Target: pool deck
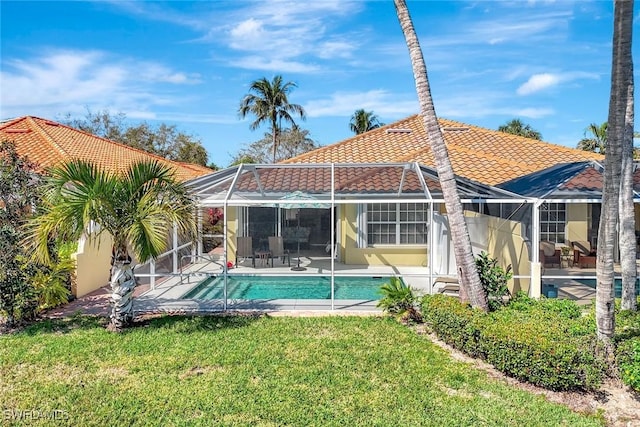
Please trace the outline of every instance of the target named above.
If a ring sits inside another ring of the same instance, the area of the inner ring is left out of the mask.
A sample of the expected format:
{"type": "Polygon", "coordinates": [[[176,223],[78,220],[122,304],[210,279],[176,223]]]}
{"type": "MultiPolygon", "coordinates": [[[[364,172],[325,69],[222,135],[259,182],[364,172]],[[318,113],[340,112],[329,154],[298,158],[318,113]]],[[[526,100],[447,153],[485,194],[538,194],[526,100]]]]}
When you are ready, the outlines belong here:
{"type": "MultiPolygon", "coordinates": [[[[197,262],[184,269],[182,276],[173,276],[145,292],[133,301],[135,312],[175,312],[204,313],[220,311],[224,309],[223,299],[208,300],[181,299],[181,297],[197,286],[208,275],[219,275],[224,272],[219,264],[204,262],[197,262]]],[[[297,312],[334,311],[360,313],[380,313],[380,309],[376,308],[377,301],[347,300],[334,300],[333,307],[331,300],[321,299],[273,299],[269,300],[227,300],[227,310],[252,310],[268,312],[297,312]]],[[[251,266],[251,261],[245,261],[228,272],[230,276],[237,275],[307,276],[330,275],[332,261],[328,258],[317,258],[301,257],[300,264],[306,270],[293,272],[289,266],[276,259],[273,267],[256,259],[256,267],[251,266]]],[[[347,265],[335,262],[334,266],[336,275],[385,276],[402,276],[407,284],[422,293],[428,292],[428,282],[429,272],[426,267],[414,267],[347,265]]],[[[292,268],[297,264],[297,260],[292,256],[292,268]]]]}
{"type": "MultiPolygon", "coordinates": [[[[211,313],[223,310],[223,301],[186,300],[180,298],[193,288],[208,275],[218,275],[222,273],[221,265],[205,262],[200,262],[185,268],[183,277],[173,276],[157,284],[153,290],[147,285],[139,285],[134,294],[134,310],[137,314],[154,313],[211,313]]],[[[358,315],[381,314],[374,301],[335,300],[332,311],[330,300],[295,300],[233,301],[229,300],[227,309],[240,311],[247,310],[266,312],[273,315],[358,315]]],[[[574,300],[581,305],[591,304],[595,298],[595,289],[578,281],[578,279],[595,278],[595,269],[570,267],[559,269],[546,268],[543,274],[543,283],[557,285],[557,297],[574,300]]],[[[335,262],[335,270],[337,274],[357,274],[369,276],[402,276],[409,285],[420,293],[428,293],[429,270],[425,267],[358,266],[347,265],[335,262]]],[[[279,260],[275,260],[274,267],[267,267],[256,260],[256,268],[251,267],[251,260],[242,262],[238,267],[229,270],[230,275],[236,274],[243,275],[257,274],[262,275],[308,275],[329,274],[331,267],[330,259],[302,256],[300,265],[307,269],[300,272],[293,271],[279,260]]],[[[78,312],[92,315],[107,316],[109,311],[109,287],[106,286],[67,304],[48,311],[46,317],[64,317],[78,312]]],[[[296,258],[292,257],[292,266],[296,265],[296,258]]],[[[617,265],[616,273],[620,273],[617,265]]]]}

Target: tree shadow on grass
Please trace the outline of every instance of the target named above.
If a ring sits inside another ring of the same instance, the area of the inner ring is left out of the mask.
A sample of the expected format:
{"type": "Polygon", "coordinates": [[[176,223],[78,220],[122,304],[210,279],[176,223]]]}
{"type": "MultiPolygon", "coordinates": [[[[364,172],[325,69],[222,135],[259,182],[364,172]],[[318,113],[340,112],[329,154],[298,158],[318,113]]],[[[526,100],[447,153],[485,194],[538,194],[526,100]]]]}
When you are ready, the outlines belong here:
{"type": "Polygon", "coordinates": [[[233,329],[245,327],[253,323],[266,315],[261,313],[218,313],[202,315],[200,314],[188,315],[165,315],[145,316],[134,321],[133,326],[124,331],[126,332],[135,329],[143,328],[158,329],[167,329],[184,334],[193,333],[197,333],[205,331],[215,331],[223,329],[233,329]]]}
{"type": "MultiPolygon", "coordinates": [[[[121,333],[126,334],[138,331],[142,329],[165,329],[180,333],[194,333],[206,331],[214,331],[224,329],[233,329],[247,326],[265,315],[261,313],[231,313],[225,314],[217,313],[210,315],[177,315],[165,314],[151,315],[139,317],[121,333]]],[[[11,334],[32,336],[44,334],[66,334],[78,330],[106,329],[110,319],[99,316],[93,316],[76,313],[68,317],[57,319],[43,319],[8,332],[11,334]]]]}

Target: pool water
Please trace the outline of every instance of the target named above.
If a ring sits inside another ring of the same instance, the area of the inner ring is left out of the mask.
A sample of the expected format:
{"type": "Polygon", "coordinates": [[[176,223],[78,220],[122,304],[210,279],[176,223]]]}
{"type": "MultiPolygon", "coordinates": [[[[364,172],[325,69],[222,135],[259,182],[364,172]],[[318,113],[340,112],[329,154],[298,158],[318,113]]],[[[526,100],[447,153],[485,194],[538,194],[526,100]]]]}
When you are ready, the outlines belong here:
{"type": "MultiPolygon", "coordinates": [[[[620,298],[622,290],[622,280],[617,277],[614,281],[614,294],[615,298],[620,298]]],[[[596,279],[582,279],[578,281],[594,289],[596,288],[596,279]]],[[[636,295],[640,294],[640,280],[636,280],[636,295]]]]}
{"type": "MultiPolygon", "coordinates": [[[[331,299],[331,277],[269,276],[229,276],[228,281],[228,299],[260,300],[265,299],[331,299]]],[[[378,277],[335,277],[335,299],[350,300],[377,300],[381,298],[379,292],[380,286],[388,282],[390,278],[378,277]]],[[[182,299],[199,299],[203,300],[222,299],[223,295],[224,277],[209,277],[183,296],[182,299]]]]}

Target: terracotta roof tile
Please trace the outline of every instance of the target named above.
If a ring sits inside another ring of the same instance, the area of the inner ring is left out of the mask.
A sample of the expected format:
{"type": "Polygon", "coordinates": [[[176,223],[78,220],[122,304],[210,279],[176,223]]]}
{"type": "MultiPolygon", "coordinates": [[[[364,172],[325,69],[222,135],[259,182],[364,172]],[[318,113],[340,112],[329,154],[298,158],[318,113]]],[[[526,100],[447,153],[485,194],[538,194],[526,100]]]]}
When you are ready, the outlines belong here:
{"type": "Polygon", "coordinates": [[[165,159],[159,156],[81,131],[59,123],[37,117],[25,116],[0,124],[0,139],[13,141],[19,154],[25,156],[44,169],[73,158],[91,161],[103,169],[119,173],[124,171],[134,162],[146,159],[155,159],[167,165],[175,170],[176,176],[179,180],[187,180],[213,172],[199,165],[176,162],[165,159]]]}
{"type": "MultiPolygon", "coordinates": [[[[526,138],[445,119],[439,119],[454,171],[458,175],[490,185],[496,185],[530,173],[542,170],[559,163],[566,163],[593,160],[602,161],[604,156],[597,154],[526,138]]],[[[416,161],[428,166],[435,167],[435,161],[429,145],[428,137],[420,116],[415,115],[385,126],[318,149],[287,160],[282,163],[366,163],[407,162],[416,161]]]]}

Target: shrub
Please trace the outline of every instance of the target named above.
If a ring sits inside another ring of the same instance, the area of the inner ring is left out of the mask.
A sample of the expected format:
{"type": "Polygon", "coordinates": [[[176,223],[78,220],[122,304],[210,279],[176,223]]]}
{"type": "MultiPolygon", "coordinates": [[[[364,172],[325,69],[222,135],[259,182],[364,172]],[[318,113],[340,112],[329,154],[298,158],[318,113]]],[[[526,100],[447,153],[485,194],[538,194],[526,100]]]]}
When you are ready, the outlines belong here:
{"type": "Polygon", "coordinates": [[[389,313],[395,315],[402,320],[406,322],[418,322],[423,321],[420,312],[415,308],[416,298],[412,289],[405,284],[402,280],[396,277],[391,277],[389,282],[381,286],[380,291],[383,297],[376,306],[389,313]]]}
{"type": "Polygon", "coordinates": [[[636,336],[619,344],[616,350],[616,359],[622,381],[636,391],[640,391],[640,336],[636,336]]]}
{"type": "Polygon", "coordinates": [[[479,334],[479,321],[482,316],[482,312],[471,308],[457,299],[443,295],[430,295],[423,297],[421,309],[425,321],[442,340],[456,348],[467,353],[472,356],[478,356],[477,349],[477,338],[479,334]]]}
{"type": "Polygon", "coordinates": [[[528,382],[554,390],[596,389],[602,380],[605,370],[603,362],[594,355],[595,338],[593,320],[587,317],[574,317],[575,311],[570,304],[534,300],[518,294],[510,306],[488,314],[472,309],[453,298],[440,295],[426,296],[421,304],[425,321],[442,340],[472,356],[484,359],[506,374],[528,382]]]}
{"type": "Polygon", "coordinates": [[[640,391],[640,311],[633,312],[626,310],[616,310],[616,327],[615,340],[617,344],[616,349],[616,359],[621,379],[626,384],[636,391],[640,391]]]}
{"type": "Polygon", "coordinates": [[[504,309],[489,315],[484,323],[478,338],[479,353],[485,356],[486,360],[504,373],[533,384],[554,390],[596,389],[602,381],[605,365],[593,354],[596,342],[594,334],[587,335],[571,332],[572,322],[558,315],[551,315],[545,310],[531,310],[527,312],[504,309]]]}
{"type": "Polygon", "coordinates": [[[18,154],[13,143],[2,141],[0,145],[0,293],[0,317],[4,317],[7,324],[11,325],[25,317],[29,317],[33,307],[32,289],[22,269],[21,257],[25,256],[23,241],[25,237],[23,227],[31,212],[30,206],[37,199],[38,177],[35,172],[35,166],[26,159],[18,154]]]}
{"type": "Polygon", "coordinates": [[[487,253],[483,251],[475,260],[476,267],[478,271],[483,288],[488,298],[488,303],[490,311],[494,311],[505,304],[505,297],[510,295],[507,283],[512,278],[511,265],[504,269],[498,265],[497,259],[489,257],[487,253]]]}
{"type": "Polygon", "coordinates": [[[70,259],[62,259],[49,268],[41,268],[31,277],[31,281],[34,287],[37,297],[39,310],[44,310],[58,306],[67,302],[71,293],[70,290],[70,278],[75,268],[75,263],[70,259]]]}

